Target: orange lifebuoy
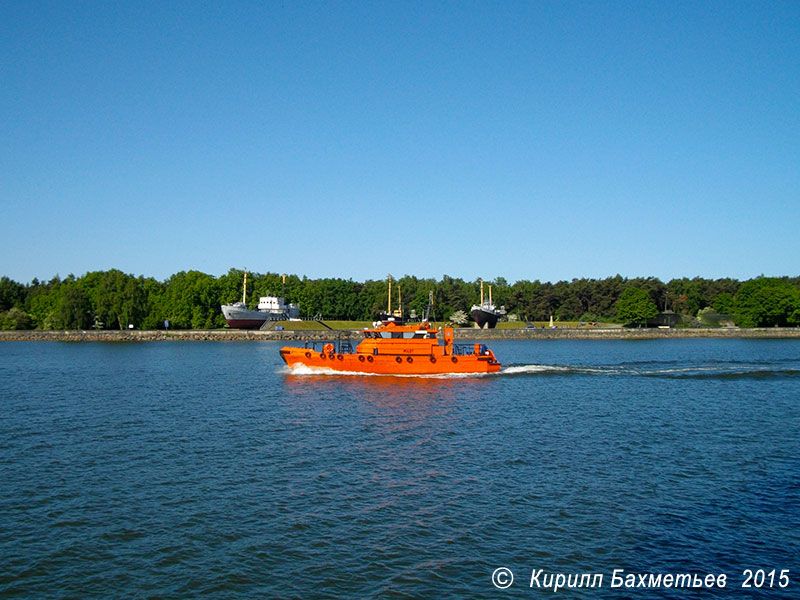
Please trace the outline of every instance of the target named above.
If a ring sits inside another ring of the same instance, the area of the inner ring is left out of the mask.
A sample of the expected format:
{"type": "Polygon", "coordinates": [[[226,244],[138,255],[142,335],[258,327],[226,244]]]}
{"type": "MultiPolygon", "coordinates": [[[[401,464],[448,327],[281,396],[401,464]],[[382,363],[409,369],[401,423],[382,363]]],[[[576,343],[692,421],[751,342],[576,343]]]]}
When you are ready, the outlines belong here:
{"type": "Polygon", "coordinates": [[[328,343],[324,345],[323,350],[325,353],[329,354],[333,353],[334,347],[332,343],[328,343]]]}

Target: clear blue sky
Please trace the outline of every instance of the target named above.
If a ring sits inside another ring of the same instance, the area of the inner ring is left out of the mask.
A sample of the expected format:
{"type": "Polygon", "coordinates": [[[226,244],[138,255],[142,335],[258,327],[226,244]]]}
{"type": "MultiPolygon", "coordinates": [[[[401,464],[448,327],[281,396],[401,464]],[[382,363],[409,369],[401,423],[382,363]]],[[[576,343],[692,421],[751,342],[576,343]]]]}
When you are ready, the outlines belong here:
{"type": "Polygon", "coordinates": [[[189,268],[220,276],[233,267],[320,277],[379,279],[392,275],[552,281],[584,276],[735,277],[800,274],[800,2],[291,2],[0,2],[0,273],[20,282],[115,268],[160,279],[189,268]]]}

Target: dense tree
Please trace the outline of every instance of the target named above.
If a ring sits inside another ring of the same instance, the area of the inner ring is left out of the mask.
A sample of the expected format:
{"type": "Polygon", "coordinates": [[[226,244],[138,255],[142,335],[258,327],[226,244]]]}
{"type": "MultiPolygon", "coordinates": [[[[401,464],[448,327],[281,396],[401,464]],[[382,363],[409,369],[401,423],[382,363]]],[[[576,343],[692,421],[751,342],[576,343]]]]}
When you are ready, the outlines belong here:
{"type": "Polygon", "coordinates": [[[776,278],[767,278],[763,277],[743,283],[735,296],[733,309],[736,323],[743,327],[761,327],[794,325],[800,323],[800,290],[787,281],[776,278]]]}
{"type": "Polygon", "coordinates": [[[534,283],[525,280],[521,280],[512,285],[511,290],[511,297],[508,303],[522,320],[532,320],[531,299],[534,295],[534,283]]]}
{"type": "Polygon", "coordinates": [[[216,283],[216,279],[212,276],[196,271],[189,271],[176,273],[168,280],[165,292],[161,303],[164,319],[169,320],[171,327],[180,328],[205,329],[223,326],[225,322],[221,313],[219,295],[216,283]]]}
{"type": "Polygon", "coordinates": [[[583,305],[580,300],[576,295],[570,293],[566,293],[563,300],[560,303],[556,312],[556,317],[560,320],[577,320],[585,311],[583,309],[583,305]]]}
{"type": "Polygon", "coordinates": [[[628,287],[621,295],[617,303],[617,316],[623,323],[630,324],[638,324],[641,326],[646,323],[647,319],[655,318],[658,314],[658,309],[647,291],[641,288],[635,287],[628,287]]]}
{"type": "Polygon", "coordinates": [[[146,316],[148,304],[144,288],[144,279],[132,276],[115,269],[107,271],[91,272],[84,276],[81,281],[93,308],[94,318],[103,323],[109,328],[124,329],[131,325],[139,327],[146,316]]]}
{"type": "Polygon", "coordinates": [[[565,303],[572,305],[569,318],[579,318],[581,315],[594,312],[593,301],[593,287],[595,283],[593,280],[581,279],[573,279],[569,286],[569,296],[565,303]]]}
{"type": "Polygon", "coordinates": [[[29,314],[16,307],[12,307],[10,310],[0,312],[0,329],[5,330],[26,330],[31,329],[35,326],[33,320],[29,314]]]}
{"type": "Polygon", "coordinates": [[[55,313],[55,326],[61,329],[85,329],[89,327],[93,321],[93,313],[91,304],[87,295],[82,286],[77,283],[72,282],[62,287],[55,313]]]}
{"type": "Polygon", "coordinates": [[[712,306],[716,313],[720,314],[731,315],[734,311],[734,298],[729,292],[724,292],[717,295],[713,302],[712,306]]]}
{"type": "Polygon", "coordinates": [[[35,279],[32,283],[25,301],[25,309],[27,313],[31,315],[33,322],[37,328],[44,329],[53,329],[55,326],[55,313],[59,298],[61,282],[60,278],[57,276],[46,283],[41,283],[35,279]]]}
{"type": "Polygon", "coordinates": [[[590,312],[603,316],[611,316],[615,314],[615,304],[621,293],[625,284],[625,279],[618,274],[616,276],[602,280],[596,282],[593,304],[592,308],[590,312]]]}
{"type": "Polygon", "coordinates": [[[0,311],[7,311],[13,307],[19,307],[23,305],[25,296],[25,287],[21,284],[14,281],[5,276],[0,278],[0,311]]]}
{"type": "Polygon", "coordinates": [[[474,285],[466,283],[460,278],[453,278],[445,274],[434,292],[435,302],[437,313],[443,315],[450,315],[459,310],[463,310],[470,307],[479,301],[479,288],[476,290],[474,285]]]}
{"type": "Polygon", "coordinates": [[[143,329],[158,329],[164,327],[164,322],[166,318],[166,313],[164,301],[164,297],[166,290],[166,283],[159,282],[152,278],[139,278],[139,284],[145,299],[144,306],[144,314],[136,325],[143,329]]]}
{"type": "Polygon", "coordinates": [[[351,280],[335,279],[305,280],[299,295],[300,307],[304,314],[314,316],[320,316],[324,319],[362,320],[367,310],[363,297],[358,297],[363,285],[355,283],[351,280]]]}

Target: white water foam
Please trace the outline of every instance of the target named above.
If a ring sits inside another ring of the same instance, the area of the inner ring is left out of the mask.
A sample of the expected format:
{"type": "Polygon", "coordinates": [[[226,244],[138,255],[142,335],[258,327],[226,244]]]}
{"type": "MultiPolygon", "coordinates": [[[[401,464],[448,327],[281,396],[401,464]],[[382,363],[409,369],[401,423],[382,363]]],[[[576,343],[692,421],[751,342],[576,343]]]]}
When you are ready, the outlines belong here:
{"type": "Polygon", "coordinates": [[[640,368],[628,365],[617,365],[600,367],[535,364],[506,366],[496,373],[453,373],[431,374],[384,374],[334,370],[327,367],[313,367],[297,364],[292,368],[286,367],[280,368],[279,373],[303,376],[387,377],[429,379],[468,379],[507,376],[542,375],[564,375],[573,374],[659,377],[726,376],[744,374],[755,374],[772,373],[769,369],[744,369],[739,365],[734,366],[714,365],[698,365],[664,368],[640,368]]]}
{"type": "Polygon", "coordinates": [[[607,369],[599,368],[576,366],[530,364],[532,365],[514,365],[502,369],[500,374],[510,375],[533,374],[573,374],[577,373],[594,374],[606,374],[620,372],[607,369]]]}
{"type": "Polygon", "coordinates": [[[540,365],[534,364],[530,365],[515,365],[503,368],[499,374],[504,375],[545,374],[583,374],[637,376],[655,377],[708,376],[718,375],[723,376],[745,374],[756,374],[771,373],[772,369],[758,368],[751,368],[745,369],[740,365],[691,365],[679,367],[659,368],[641,368],[637,366],[623,365],[613,365],[597,367],[578,366],[540,365]]]}
{"type": "Polygon", "coordinates": [[[524,374],[553,373],[570,371],[574,369],[567,367],[562,367],[550,365],[542,365],[533,364],[529,365],[523,365],[511,366],[501,369],[500,373],[509,375],[524,374]]]}

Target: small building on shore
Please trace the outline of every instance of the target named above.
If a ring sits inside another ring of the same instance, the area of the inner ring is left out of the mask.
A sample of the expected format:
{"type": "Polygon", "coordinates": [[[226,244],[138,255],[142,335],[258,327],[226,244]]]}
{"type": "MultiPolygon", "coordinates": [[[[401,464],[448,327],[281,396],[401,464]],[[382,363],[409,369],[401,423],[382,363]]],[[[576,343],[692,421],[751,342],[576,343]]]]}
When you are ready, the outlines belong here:
{"type": "Polygon", "coordinates": [[[660,313],[655,317],[647,320],[646,325],[648,327],[664,327],[673,328],[680,324],[682,316],[670,310],[667,310],[660,313]]]}

